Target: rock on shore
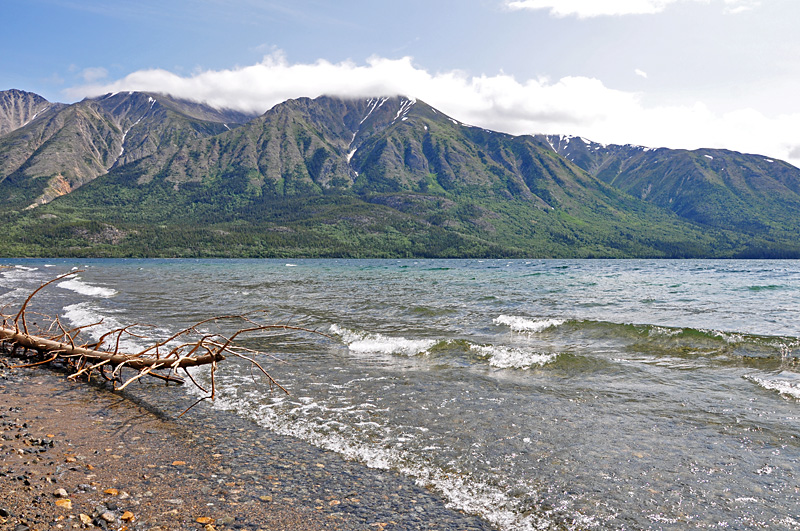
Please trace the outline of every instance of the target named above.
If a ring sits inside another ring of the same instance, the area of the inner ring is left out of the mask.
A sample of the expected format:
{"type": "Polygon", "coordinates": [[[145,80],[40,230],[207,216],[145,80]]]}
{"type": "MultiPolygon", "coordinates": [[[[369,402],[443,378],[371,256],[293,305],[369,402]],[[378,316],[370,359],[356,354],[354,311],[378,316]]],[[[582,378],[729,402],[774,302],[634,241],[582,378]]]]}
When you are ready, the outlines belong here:
{"type": "Polygon", "coordinates": [[[396,473],[370,469],[299,441],[269,433],[242,419],[201,407],[191,418],[175,419],[181,408],[164,413],[133,393],[115,394],[93,385],[65,380],[64,375],[40,369],[10,369],[0,368],[0,530],[99,529],[132,530],[225,529],[272,530],[276,529],[313,530],[487,530],[492,528],[481,519],[447,508],[440,498],[396,473]]]}

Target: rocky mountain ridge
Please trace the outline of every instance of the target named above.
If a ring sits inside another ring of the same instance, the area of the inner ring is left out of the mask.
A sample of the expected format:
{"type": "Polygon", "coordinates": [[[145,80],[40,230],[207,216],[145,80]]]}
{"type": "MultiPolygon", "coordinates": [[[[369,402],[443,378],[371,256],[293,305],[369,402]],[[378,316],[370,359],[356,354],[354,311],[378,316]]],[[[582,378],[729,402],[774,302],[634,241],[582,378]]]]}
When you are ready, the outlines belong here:
{"type": "Polygon", "coordinates": [[[579,137],[551,136],[544,137],[554,150],[592,175],[618,189],[673,212],[696,223],[723,229],[732,228],[755,233],[766,230],[777,223],[790,222],[800,213],[800,170],[786,162],[759,155],[748,155],[729,150],[715,149],[686,150],[598,144],[579,137]]]}
{"type": "Polygon", "coordinates": [[[54,107],[57,108],[63,105],[51,103],[44,98],[36,94],[15,89],[12,90],[0,91],[0,136],[7,134],[28,124],[39,115],[54,107]]]}
{"type": "Polygon", "coordinates": [[[51,104],[36,95],[19,91],[0,92],[0,101],[10,100],[18,102],[2,109],[10,109],[0,115],[0,128],[9,130],[0,139],[0,181],[15,184],[18,192],[11,195],[12,203],[28,202],[27,207],[43,204],[72,191],[117,167],[133,162],[156,153],[171,154],[184,142],[203,137],[215,135],[239,125],[253,117],[239,112],[224,111],[158,94],[136,93],[117,93],[89,99],[71,105],[51,104]],[[26,123],[15,126],[21,120],[10,118],[21,114],[13,111],[26,101],[31,102],[25,108],[41,108],[45,111],[29,115],[26,123]],[[38,192],[34,198],[27,194],[34,190],[38,192]],[[8,97],[8,93],[14,93],[15,98],[8,97]]]}
{"type": "MultiPolygon", "coordinates": [[[[239,238],[235,255],[358,255],[387,254],[558,256],[722,256],[800,253],[795,235],[800,231],[800,170],[784,162],[723,150],[675,150],[598,144],[581,138],[550,135],[514,136],[467,125],[416,99],[404,97],[344,98],[330,97],[290,99],[255,117],[156,94],[125,92],[92,98],[67,106],[36,104],[35,95],[27,96],[28,108],[42,108],[39,114],[0,114],[0,125],[10,130],[0,136],[0,209],[13,224],[31,223],[44,233],[57,230],[79,235],[73,248],[94,253],[107,234],[114,234],[115,252],[153,228],[183,226],[201,245],[219,245],[212,255],[226,255],[232,239],[239,238]],[[321,234],[336,235],[329,249],[321,234]]],[[[186,249],[167,251],[142,240],[126,253],[195,253],[186,249]]]]}

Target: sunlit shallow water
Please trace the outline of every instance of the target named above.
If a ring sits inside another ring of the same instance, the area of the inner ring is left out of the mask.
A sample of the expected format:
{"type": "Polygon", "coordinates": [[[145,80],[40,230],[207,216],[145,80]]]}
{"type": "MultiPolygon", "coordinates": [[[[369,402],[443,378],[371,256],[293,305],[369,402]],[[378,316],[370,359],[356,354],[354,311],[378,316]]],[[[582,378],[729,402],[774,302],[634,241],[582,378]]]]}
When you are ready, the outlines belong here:
{"type": "Polygon", "coordinates": [[[0,304],[17,303],[43,280],[76,267],[85,270],[36,296],[48,313],[58,311],[74,326],[104,320],[100,330],[132,323],[152,324],[149,333],[162,337],[209,316],[267,310],[267,321],[317,329],[333,338],[287,333],[250,336],[245,345],[277,355],[283,362],[268,361],[270,371],[292,394],[274,392],[246,366],[232,359],[218,374],[219,396],[214,405],[375,467],[398,469],[441,493],[451,505],[480,515],[501,529],[596,528],[656,528],[794,529],[800,526],[798,418],[800,414],[800,377],[796,355],[800,332],[800,261],[451,261],[105,260],[87,261],[5,260],[15,268],[0,271],[0,304]]]}

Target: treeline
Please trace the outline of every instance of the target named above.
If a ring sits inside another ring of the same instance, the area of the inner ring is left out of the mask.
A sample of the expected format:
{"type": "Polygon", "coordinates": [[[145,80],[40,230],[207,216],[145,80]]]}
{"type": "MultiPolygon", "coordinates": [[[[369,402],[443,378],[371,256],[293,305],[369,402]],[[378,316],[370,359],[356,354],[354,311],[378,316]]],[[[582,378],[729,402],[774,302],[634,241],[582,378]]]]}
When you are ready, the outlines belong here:
{"type": "Polygon", "coordinates": [[[408,192],[360,195],[350,192],[330,192],[301,196],[282,196],[254,187],[244,174],[219,187],[203,183],[173,184],[161,178],[132,188],[136,173],[107,176],[102,185],[91,183],[61,199],[32,210],[0,213],[3,233],[0,237],[0,256],[65,257],[172,257],[389,258],[432,257],[461,258],[483,257],[536,258],[696,258],[701,257],[800,258],[800,243],[776,241],[716,229],[712,232],[672,218],[628,211],[623,217],[597,214],[591,205],[575,205],[572,210],[540,208],[523,199],[500,199],[492,194],[445,195],[408,192]]]}

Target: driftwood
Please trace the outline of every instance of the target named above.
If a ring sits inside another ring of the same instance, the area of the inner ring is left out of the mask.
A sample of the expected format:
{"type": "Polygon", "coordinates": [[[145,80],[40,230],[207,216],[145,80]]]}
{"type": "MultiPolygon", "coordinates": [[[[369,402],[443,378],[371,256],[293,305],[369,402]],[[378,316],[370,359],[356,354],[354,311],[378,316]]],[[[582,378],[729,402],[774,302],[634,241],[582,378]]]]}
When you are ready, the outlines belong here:
{"type": "Polygon", "coordinates": [[[28,307],[34,296],[48,285],[81,272],[73,271],[46,282],[28,296],[15,315],[10,315],[0,312],[0,350],[13,357],[24,359],[27,363],[10,368],[34,367],[51,364],[66,367],[70,373],[69,379],[84,377],[89,381],[94,373],[113,383],[114,390],[122,390],[130,384],[146,376],[177,383],[185,383],[178,374],[182,373],[206,395],[185,411],[202,401],[216,397],[216,385],[214,376],[218,363],[226,359],[226,355],[243,359],[259,370],[268,380],[270,388],[277,387],[288,394],[287,390],[274,379],[254,357],[263,353],[239,346],[235,342],[240,336],[266,330],[282,330],[306,332],[329,337],[317,331],[285,324],[258,324],[251,315],[218,316],[204,320],[134,353],[120,352],[121,339],[126,336],[147,339],[133,331],[144,326],[134,325],[110,331],[94,342],[82,343],[78,338],[81,332],[101,324],[101,322],[78,328],[66,329],[58,318],[46,318],[47,328],[34,324],[37,329],[32,332],[28,325],[28,307]],[[211,386],[207,390],[194,379],[188,369],[202,365],[210,366],[211,386]],[[229,335],[203,330],[222,321],[240,323],[241,328],[229,335]]]}

